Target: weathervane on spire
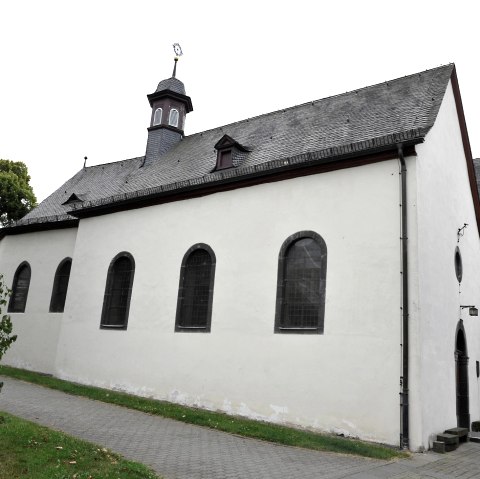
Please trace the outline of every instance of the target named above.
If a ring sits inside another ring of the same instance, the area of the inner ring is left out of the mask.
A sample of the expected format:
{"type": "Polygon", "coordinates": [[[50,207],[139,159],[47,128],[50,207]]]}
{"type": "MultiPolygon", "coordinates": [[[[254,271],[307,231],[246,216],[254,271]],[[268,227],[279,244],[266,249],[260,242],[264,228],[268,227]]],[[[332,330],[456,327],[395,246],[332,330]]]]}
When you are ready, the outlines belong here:
{"type": "Polygon", "coordinates": [[[176,56],[175,55],[174,62],[174,67],[172,77],[176,78],[176,70],[177,64],[179,57],[183,55],[183,53],[179,43],[174,43],[173,46],[174,51],[176,56]]]}

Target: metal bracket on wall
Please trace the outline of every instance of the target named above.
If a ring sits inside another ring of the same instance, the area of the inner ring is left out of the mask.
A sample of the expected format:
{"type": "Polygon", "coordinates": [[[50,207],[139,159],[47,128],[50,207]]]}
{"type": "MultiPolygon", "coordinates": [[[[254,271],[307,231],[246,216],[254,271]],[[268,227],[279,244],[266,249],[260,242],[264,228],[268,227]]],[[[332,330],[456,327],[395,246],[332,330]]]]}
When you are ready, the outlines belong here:
{"type": "Polygon", "coordinates": [[[464,231],[468,225],[467,223],[464,223],[463,227],[459,228],[457,231],[457,243],[459,243],[461,237],[463,237],[465,233],[465,231],[464,231]]]}

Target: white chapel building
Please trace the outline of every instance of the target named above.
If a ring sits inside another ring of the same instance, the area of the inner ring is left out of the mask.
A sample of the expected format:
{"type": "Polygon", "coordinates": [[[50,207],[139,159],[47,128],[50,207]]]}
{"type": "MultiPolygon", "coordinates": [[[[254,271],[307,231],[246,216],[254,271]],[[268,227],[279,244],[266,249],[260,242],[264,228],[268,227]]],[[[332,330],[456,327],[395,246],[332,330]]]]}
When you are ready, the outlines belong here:
{"type": "Polygon", "coordinates": [[[480,305],[480,202],[455,67],[449,65],[186,136],[183,129],[193,105],[182,82],[174,76],[161,82],[148,99],[152,111],[145,155],[82,169],[15,225],[0,230],[0,271],[13,291],[8,307],[18,339],[3,359],[6,364],[50,374],[60,378],[250,418],[340,434],[420,450],[430,448],[436,434],[456,425],[467,427],[480,418],[480,319],[472,315],[480,305]]]}

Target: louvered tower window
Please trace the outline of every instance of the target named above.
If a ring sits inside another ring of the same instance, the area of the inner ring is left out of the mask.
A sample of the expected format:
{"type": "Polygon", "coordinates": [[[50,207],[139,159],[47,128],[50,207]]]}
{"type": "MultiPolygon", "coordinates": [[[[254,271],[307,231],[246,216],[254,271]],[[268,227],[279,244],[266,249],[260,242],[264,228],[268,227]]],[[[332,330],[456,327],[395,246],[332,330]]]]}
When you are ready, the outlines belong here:
{"type": "Polygon", "coordinates": [[[153,122],[153,126],[161,124],[162,119],[162,115],[163,111],[162,108],[158,108],[155,110],[153,122]]]}
{"type": "Polygon", "coordinates": [[[49,312],[63,312],[67,293],[70,274],[71,266],[71,258],[66,258],[58,266],[55,274],[49,312]]]}
{"type": "Polygon", "coordinates": [[[129,308],[134,275],[135,265],[133,257],[128,252],[122,252],[113,259],[110,265],[108,273],[102,313],[101,324],[101,328],[107,328],[126,329],[128,320],[129,308]]]}
{"type": "Polygon", "coordinates": [[[179,114],[178,110],[174,109],[172,109],[170,110],[169,119],[169,125],[176,127],[178,127],[179,118],[179,114]]]}
{"type": "Polygon", "coordinates": [[[15,273],[12,288],[12,292],[8,307],[8,312],[19,313],[25,312],[26,304],[28,295],[31,276],[31,270],[30,266],[26,261],[20,264],[15,273]]]}
{"type": "Polygon", "coordinates": [[[183,260],[180,275],[179,295],[177,304],[176,331],[209,332],[211,327],[211,318],[214,280],[215,266],[215,256],[213,251],[208,245],[202,244],[197,244],[188,250],[183,260]]]}
{"type": "Polygon", "coordinates": [[[324,322],[326,272],[327,254],[326,245],[322,237],[316,233],[308,231],[303,231],[293,235],[284,242],[279,255],[279,267],[277,289],[277,303],[275,323],[275,332],[286,333],[323,333],[324,322]]]}

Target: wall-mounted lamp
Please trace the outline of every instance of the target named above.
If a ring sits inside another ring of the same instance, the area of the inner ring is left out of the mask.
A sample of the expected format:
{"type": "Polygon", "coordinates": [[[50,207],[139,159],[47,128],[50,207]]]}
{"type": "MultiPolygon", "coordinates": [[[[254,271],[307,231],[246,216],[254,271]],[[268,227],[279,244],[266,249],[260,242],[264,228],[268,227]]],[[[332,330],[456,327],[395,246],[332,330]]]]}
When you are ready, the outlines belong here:
{"type": "Polygon", "coordinates": [[[460,308],[463,309],[468,308],[469,310],[469,315],[472,316],[478,316],[478,308],[472,305],[461,305],[460,308]]]}

